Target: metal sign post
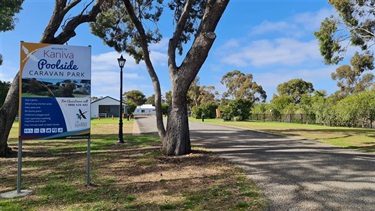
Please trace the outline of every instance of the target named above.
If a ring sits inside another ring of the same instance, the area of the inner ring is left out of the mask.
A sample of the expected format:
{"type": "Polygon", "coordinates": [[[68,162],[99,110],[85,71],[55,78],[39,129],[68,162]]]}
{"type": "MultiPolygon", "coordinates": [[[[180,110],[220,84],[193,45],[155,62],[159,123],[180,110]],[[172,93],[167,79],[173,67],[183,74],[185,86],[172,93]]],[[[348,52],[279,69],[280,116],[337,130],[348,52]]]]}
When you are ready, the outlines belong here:
{"type": "Polygon", "coordinates": [[[18,165],[17,182],[17,194],[20,194],[21,192],[21,184],[22,168],[22,141],[20,137],[19,136],[18,147],[18,165]]]}
{"type": "Polygon", "coordinates": [[[90,159],[91,143],[91,138],[89,137],[87,141],[87,175],[86,186],[89,187],[90,185],[90,159]]]}

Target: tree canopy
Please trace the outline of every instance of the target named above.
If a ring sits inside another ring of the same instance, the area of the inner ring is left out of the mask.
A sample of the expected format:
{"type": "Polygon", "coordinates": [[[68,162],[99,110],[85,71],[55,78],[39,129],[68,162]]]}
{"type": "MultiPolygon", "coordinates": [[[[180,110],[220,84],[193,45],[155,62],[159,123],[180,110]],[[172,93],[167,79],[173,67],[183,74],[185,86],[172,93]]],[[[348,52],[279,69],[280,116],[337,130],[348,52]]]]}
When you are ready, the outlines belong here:
{"type": "Polygon", "coordinates": [[[263,89],[262,86],[258,85],[254,80],[253,82],[253,75],[249,73],[245,74],[238,70],[234,70],[225,74],[222,78],[221,83],[225,85],[227,89],[227,91],[223,93],[223,98],[236,99],[248,99],[252,102],[262,101],[263,102],[265,101],[267,97],[266,93],[263,89]]]}
{"type": "Polygon", "coordinates": [[[278,85],[277,88],[278,93],[281,95],[289,96],[294,104],[299,104],[304,94],[311,94],[314,90],[313,85],[311,82],[307,82],[301,79],[292,79],[284,83],[278,85]]]}
{"type": "Polygon", "coordinates": [[[143,105],[147,100],[145,96],[141,91],[137,90],[132,90],[128,92],[123,93],[125,94],[124,95],[126,99],[126,101],[128,101],[132,102],[137,105],[143,105]]]}
{"type": "MultiPolygon", "coordinates": [[[[24,0],[3,0],[1,1],[0,2],[0,32],[11,31],[9,30],[14,30],[15,25],[17,18],[13,17],[16,16],[14,15],[20,12],[22,8],[21,6],[24,0]]],[[[1,66],[3,62],[3,58],[1,54],[0,53],[0,64],[1,66]]]]}
{"type": "Polygon", "coordinates": [[[0,31],[5,32],[5,31],[9,31],[14,29],[16,20],[17,20],[14,16],[21,11],[22,7],[21,6],[24,0],[2,0],[0,3],[0,31]]]}
{"type": "Polygon", "coordinates": [[[321,24],[319,31],[314,33],[318,40],[320,45],[320,50],[326,64],[336,64],[343,60],[344,53],[348,48],[350,46],[356,46],[360,48],[363,54],[372,56],[371,50],[369,51],[374,44],[375,38],[375,4],[373,0],[329,0],[329,3],[335,7],[338,16],[332,16],[325,19],[321,24]]]}

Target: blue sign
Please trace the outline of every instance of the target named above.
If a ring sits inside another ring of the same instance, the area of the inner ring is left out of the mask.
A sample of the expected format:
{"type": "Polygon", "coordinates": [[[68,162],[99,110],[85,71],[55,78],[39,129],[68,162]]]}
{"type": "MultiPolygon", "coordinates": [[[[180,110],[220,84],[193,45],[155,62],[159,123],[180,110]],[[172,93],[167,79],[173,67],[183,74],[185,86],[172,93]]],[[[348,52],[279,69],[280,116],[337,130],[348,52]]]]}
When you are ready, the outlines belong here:
{"type": "Polygon", "coordinates": [[[91,83],[91,47],[70,46],[21,42],[21,66],[20,89],[20,140],[41,139],[82,138],[88,138],[90,134],[90,115],[91,83]]]}

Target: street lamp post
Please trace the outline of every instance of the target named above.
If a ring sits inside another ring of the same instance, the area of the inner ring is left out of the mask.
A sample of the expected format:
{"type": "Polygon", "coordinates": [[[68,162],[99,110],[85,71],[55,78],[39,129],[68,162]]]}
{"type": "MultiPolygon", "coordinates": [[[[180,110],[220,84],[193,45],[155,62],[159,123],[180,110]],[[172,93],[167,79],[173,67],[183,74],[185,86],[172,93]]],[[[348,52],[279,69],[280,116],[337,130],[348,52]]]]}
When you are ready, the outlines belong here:
{"type": "Polygon", "coordinates": [[[117,59],[120,69],[120,99],[119,116],[120,114],[119,123],[119,132],[118,143],[125,143],[123,139],[123,121],[122,117],[123,111],[123,90],[122,92],[123,84],[123,68],[125,64],[126,60],[121,54],[121,57],[117,59]]]}

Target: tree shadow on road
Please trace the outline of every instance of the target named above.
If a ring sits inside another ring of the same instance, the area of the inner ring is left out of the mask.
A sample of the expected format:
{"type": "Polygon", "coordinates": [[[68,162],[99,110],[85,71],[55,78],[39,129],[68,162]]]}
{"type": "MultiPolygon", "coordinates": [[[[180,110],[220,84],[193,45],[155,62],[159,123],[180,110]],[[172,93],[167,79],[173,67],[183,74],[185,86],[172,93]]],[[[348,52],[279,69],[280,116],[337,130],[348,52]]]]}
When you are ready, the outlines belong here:
{"type": "Polygon", "coordinates": [[[375,202],[375,154],[363,153],[353,150],[335,147],[304,139],[293,138],[293,139],[277,135],[253,131],[217,126],[207,126],[209,129],[191,128],[192,143],[209,149],[221,156],[227,158],[247,171],[251,178],[260,183],[273,201],[271,207],[282,210],[307,208],[322,210],[373,210],[375,202]]]}

